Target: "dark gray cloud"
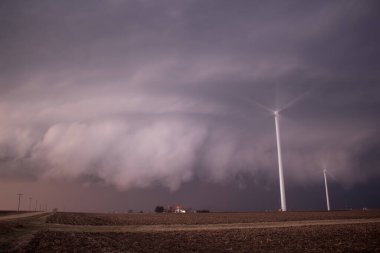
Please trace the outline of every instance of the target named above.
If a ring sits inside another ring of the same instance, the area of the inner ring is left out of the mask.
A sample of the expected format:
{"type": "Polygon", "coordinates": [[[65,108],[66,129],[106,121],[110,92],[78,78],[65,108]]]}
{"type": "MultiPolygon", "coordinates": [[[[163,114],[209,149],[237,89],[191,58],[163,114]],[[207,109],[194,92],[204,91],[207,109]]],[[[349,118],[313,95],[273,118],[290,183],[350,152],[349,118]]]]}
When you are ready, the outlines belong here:
{"type": "Polygon", "coordinates": [[[379,4],[375,1],[320,1],[316,2],[294,1],[277,2],[245,1],[112,1],[38,1],[25,3],[20,1],[1,1],[0,6],[0,174],[3,180],[58,180],[107,185],[122,190],[129,190],[161,186],[172,191],[180,190],[182,185],[199,181],[203,183],[244,186],[243,177],[255,181],[269,180],[271,187],[277,182],[275,137],[273,117],[259,107],[258,103],[273,109],[287,108],[282,111],[281,125],[286,181],[291,187],[320,183],[320,170],[326,166],[342,185],[352,187],[380,176],[378,158],[379,153],[380,63],[378,18],[379,4]]]}

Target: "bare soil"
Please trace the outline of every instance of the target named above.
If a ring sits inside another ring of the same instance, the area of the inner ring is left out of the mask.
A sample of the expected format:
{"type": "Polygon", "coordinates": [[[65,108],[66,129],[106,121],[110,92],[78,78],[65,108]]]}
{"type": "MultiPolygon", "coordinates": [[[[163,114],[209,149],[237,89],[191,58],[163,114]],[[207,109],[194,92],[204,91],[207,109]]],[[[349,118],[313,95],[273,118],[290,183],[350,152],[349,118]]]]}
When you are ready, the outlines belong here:
{"type": "Polygon", "coordinates": [[[34,215],[24,216],[20,215],[16,217],[11,217],[10,219],[6,219],[0,220],[0,252],[24,252],[30,241],[34,236],[38,232],[46,226],[46,217],[50,214],[46,213],[35,213],[34,215]]]}
{"type": "Polygon", "coordinates": [[[100,214],[68,213],[42,214],[38,216],[4,220],[0,220],[0,252],[380,252],[380,210],[367,211],[313,212],[294,212],[230,213],[174,214],[100,214]]]}
{"type": "Polygon", "coordinates": [[[51,223],[77,225],[95,225],[99,226],[112,225],[163,225],[182,224],[187,225],[210,224],[223,224],[242,223],[291,221],[314,220],[358,219],[380,218],[380,210],[374,210],[370,211],[344,211],[322,212],[262,212],[240,213],[202,213],[180,214],[165,213],[157,214],[107,214],[85,213],[56,213],[48,218],[46,222],[51,223]]]}
{"type": "Polygon", "coordinates": [[[83,233],[47,231],[38,233],[31,242],[26,252],[380,252],[380,222],[370,224],[340,225],[311,226],[280,228],[249,229],[216,230],[194,231],[157,232],[113,233],[83,233]]]}

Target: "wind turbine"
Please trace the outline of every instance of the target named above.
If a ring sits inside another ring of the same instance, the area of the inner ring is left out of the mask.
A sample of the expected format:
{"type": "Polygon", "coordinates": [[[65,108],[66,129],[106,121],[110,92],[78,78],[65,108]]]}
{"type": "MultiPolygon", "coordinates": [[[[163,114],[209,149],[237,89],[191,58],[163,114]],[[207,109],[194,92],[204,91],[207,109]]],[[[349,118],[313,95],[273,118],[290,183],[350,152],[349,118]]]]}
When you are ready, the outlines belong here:
{"type": "MultiPolygon", "coordinates": [[[[289,108],[295,104],[302,99],[312,91],[311,89],[310,89],[294,98],[287,103],[286,102],[285,106],[280,107],[280,109],[274,110],[256,101],[251,98],[246,98],[246,100],[265,110],[265,111],[269,111],[273,116],[274,114],[275,124],[276,133],[277,153],[278,157],[279,177],[280,192],[281,202],[281,211],[287,211],[286,202],[285,186],[284,179],[282,160],[281,144],[280,137],[280,129],[279,124],[280,112],[289,108]]],[[[326,188],[327,190],[327,186],[326,184],[326,188]]]]}
{"type": "MultiPolygon", "coordinates": [[[[278,110],[274,110],[269,108],[254,100],[250,99],[249,98],[249,102],[253,103],[257,106],[264,110],[270,112],[273,116],[274,114],[275,124],[276,137],[277,149],[278,160],[279,174],[280,196],[281,200],[281,211],[287,211],[286,202],[285,186],[284,179],[282,160],[281,143],[280,139],[279,118],[280,114],[279,116],[280,111],[281,111],[287,108],[288,107],[283,107],[282,109],[278,110]]],[[[289,106],[292,104],[288,104],[289,106]]]]}
{"type": "Polygon", "coordinates": [[[327,172],[326,168],[324,169],[323,170],[324,177],[325,187],[326,201],[327,207],[327,211],[330,211],[330,206],[329,195],[328,188],[327,179],[326,172],[327,172]]]}
{"type": "Polygon", "coordinates": [[[286,204],[286,199],[285,188],[284,179],[282,162],[281,145],[280,139],[279,120],[279,113],[278,111],[274,111],[275,125],[276,132],[277,150],[278,157],[279,177],[280,190],[281,200],[281,211],[287,211],[286,204]]]}
{"type": "Polygon", "coordinates": [[[21,193],[16,194],[18,195],[18,207],[17,212],[21,211],[20,210],[20,208],[21,196],[24,194],[21,193]]]}

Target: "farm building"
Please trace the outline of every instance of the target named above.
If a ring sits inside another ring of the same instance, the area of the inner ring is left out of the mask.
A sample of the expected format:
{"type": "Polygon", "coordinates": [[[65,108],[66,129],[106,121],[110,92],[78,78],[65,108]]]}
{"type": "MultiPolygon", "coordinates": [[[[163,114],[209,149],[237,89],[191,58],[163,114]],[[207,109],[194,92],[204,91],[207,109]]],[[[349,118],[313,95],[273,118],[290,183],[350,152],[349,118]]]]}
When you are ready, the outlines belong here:
{"type": "Polygon", "coordinates": [[[168,208],[168,212],[173,213],[185,213],[188,211],[184,208],[180,206],[182,205],[177,204],[173,206],[171,206],[168,208]]]}

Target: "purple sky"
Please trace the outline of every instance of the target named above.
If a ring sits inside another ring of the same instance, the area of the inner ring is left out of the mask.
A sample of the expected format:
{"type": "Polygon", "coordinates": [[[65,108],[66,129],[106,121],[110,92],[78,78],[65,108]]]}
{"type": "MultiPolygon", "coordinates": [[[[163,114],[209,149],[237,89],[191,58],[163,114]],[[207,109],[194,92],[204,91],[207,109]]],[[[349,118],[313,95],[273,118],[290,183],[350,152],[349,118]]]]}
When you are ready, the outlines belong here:
{"type": "Polygon", "coordinates": [[[380,30],[379,1],[231,1],[177,0],[43,1],[0,1],[0,209],[14,209],[17,205],[17,192],[24,193],[23,208],[27,210],[29,197],[61,209],[79,211],[124,211],[130,209],[153,210],[155,205],[181,204],[195,208],[241,211],[275,209],[279,207],[278,173],[274,121],[273,116],[261,108],[258,103],[273,109],[287,108],[281,112],[281,135],[286,189],[289,209],[325,209],[322,170],[325,165],[330,173],[332,208],[380,207],[380,188],[377,184],[380,178],[380,30]]]}

